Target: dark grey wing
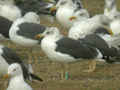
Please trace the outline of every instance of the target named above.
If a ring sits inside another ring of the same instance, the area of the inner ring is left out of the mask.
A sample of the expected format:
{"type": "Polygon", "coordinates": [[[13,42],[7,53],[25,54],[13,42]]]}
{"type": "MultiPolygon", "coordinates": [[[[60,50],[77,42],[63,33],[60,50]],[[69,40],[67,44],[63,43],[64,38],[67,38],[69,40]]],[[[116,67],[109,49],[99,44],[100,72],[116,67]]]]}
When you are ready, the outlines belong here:
{"type": "Polygon", "coordinates": [[[83,39],[79,39],[81,40],[85,40],[83,41],[87,43],[87,44],[97,48],[98,49],[99,49],[104,56],[112,56],[113,54],[113,52],[109,52],[113,49],[111,48],[110,48],[105,40],[100,37],[101,36],[94,34],[90,34],[92,35],[88,35],[83,39]]]}
{"type": "Polygon", "coordinates": [[[22,64],[23,63],[20,58],[15,52],[15,51],[12,50],[12,49],[5,47],[2,48],[3,53],[0,54],[4,57],[8,64],[17,63],[22,64]]]}
{"type": "Polygon", "coordinates": [[[46,28],[45,26],[39,24],[29,23],[23,23],[19,25],[19,31],[18,29],[17,34],[26,38],[29,38],[35,40],[35,37],[36,35],[44,32],[46,28]]]}
{"type": "Polygon", "coordinates": [[[80,58],[88,59],[92,59],[96,57],[97,57],[98,53],[95,47],[94,49],[92,46],[88,45],[81,40],[82,41],[75,40],[65,37],[63,38],[62,38],[55,43],[57,44],[56,51],[59,52],[64,53],[70,55],[75,58],[77,59],[80,58]]]}
{"type": "Polygon", "coordinates": [[[28,12],[32,11],[40,14],[50,14],[50,13],[47,9],[46,11],[47,8],[46,7],[50,4],[41,0],[15,0],[16,5],[22,10],[22,13],[23,15],[28,12]]]}
{"type": "Polygon", "coordinates": [[[9,30],[13,22],[1,16],[0,17],[0,35],[1,33],[4,37],[9,38],[9,30]]]}
{"type": "Polygon", "coordinates": [[[110,60],[110,57],[118,57],[120,55],[120,51],[113,47],[109,47],[106,41],[99,36],[100,35],[94,34],[90,34],[92,35],[88,35],[83,39],[79,39],[82,40],[87,43],[87,44],[97,48],[98,50],[99,48],[99,50],[102,54],[104,58],[106,61],[112,63],[110,62],[114,62],[110,60]]]}
{"type": "Polygon", "coordinates": [[[105,52],[108,52],[109,48],[109,47],[105,40],[104,40],[99,36],[95,34],[90,34],[92,35],[88,35],[83,39],[78,39],[84,41],[85,43],[92,46],[97,48],[101,51],[103,55],[108,54],[105,52]]]}

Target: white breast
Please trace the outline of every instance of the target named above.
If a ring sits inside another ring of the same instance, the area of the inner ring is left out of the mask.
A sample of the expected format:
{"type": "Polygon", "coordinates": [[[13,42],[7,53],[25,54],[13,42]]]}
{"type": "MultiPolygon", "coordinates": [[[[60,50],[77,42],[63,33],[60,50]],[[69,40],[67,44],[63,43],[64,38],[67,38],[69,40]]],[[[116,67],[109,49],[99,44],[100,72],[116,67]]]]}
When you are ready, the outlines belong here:
{"type": "Polygon", "coordinates": [[[87,35],[93,33],[94,31],[100,24],[91,19],[87,19],[89,20],[79,21],[74,23],[74,24],[70,29],[68,35],[68,37],[75,39],[83,38],[87,35]]]}
{"type": "Polygon", "coordinates": [[[41,46],[42,50],[43,50],[50,60],[54,61],[65,62],[72,62],[76,60],[72,57],[66,54],[63,54],[59,52],[56,52],[55,50],[57,46],[55,43],[56,41],[53,40],[48,37],[45,37],[41,42],[41,46]]]}
{"type": "Polygon", "coordinates": [[[0,76],[1,76],[7,73],[8,67],[9,65],[8,64],[0,54],[0,76]]]}
{"type": "Polygon", "coordinates": [[[39,42],[37,40],[33,40],[23,36],[18,35],[17,32],[19,29],[18,25],[22,23],[23,22],[25,21],[23,19],[19,19],[15,21],[11,27],[9,33],[10,38],[13,42],[18,44],[24,46],[30,47],[35,45],[39,42]]]}
{"type": "Polygon", "coordinates": [[[63,27],[70,28],[72,24],[72,23],[69,19],[73,14],[73,8],[71,7],[72,8],[68,7],[60,7],[57,12],[56,15],[56,17],[58,21],[63,27]]]}

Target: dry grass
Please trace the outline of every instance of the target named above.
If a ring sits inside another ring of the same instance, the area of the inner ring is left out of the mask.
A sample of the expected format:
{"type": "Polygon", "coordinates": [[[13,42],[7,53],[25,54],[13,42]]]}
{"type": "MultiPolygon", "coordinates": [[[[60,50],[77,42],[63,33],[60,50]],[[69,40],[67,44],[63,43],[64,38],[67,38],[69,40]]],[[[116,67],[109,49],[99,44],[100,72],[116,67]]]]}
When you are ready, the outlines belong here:
{"type": "MultiPolygon", "coordinates": [[[[52,62],[47,59],[47,58],[40,49],[36,49],[35,48],[34,53],[37,57],[38,55],[39,63],[35,64],[33,64],[33,68],[36,74],[43,78],[44,82],[36,82],[30,83],[34,90],[68,90],[66,89],[73,90],[119,90],[120,88],[120,84],[119,86],[120,80],[120,65],[118,64],[109,64],[101,63],[97,62],[97,67],[95,72],[91,73],[86,73],[82,72],[88,67],[88,62],[80,62],[68,64],[69,68],[68,67],[69,74],[70,72],[69,80],[61,80],[61,77],[59,71],[60,71],[66,68],[64,67],[62,67],[60,63],[52,62]]],[[[89,11],[91,14],[92,15],[103,12],[104,4],[104,0],[83,0],[85,6],[89,11]]],[[[9,43],[9,47],[12,48],[17,51],[17,52],[21,57],[23,60],[27,62],[27,56],[28,52],[25,51],[29,50],[25,48],[7,41],[4,41],[0,43],[8,46],[8,42],[9,43]]],[[[55,21],[54,25],[52,22],[52,24],[47,21],[42,21],[42,24],[46,24],[50,26],[57,26],[60,28],[61,28],[55,21]]],[[[0,86],[0,90],[6,90],[3,84],[4,80],[1,79],[0,86]]],[[[119,6],[120,4],[120,0],[118,2],[119,6]]],[[[64,31],[63,29],[62,31],[64,31]]],[[[119,7],[120,9],[120,6],[119,7]]]]}

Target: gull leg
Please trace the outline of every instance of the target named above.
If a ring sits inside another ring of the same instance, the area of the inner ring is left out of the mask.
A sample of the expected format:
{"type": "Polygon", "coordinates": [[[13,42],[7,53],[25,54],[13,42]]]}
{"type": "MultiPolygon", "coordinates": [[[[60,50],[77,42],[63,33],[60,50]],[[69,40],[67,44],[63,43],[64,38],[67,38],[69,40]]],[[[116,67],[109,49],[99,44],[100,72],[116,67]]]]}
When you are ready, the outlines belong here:
{"type": "Polygon", "coordinates": [[[89,63],[89,69],[84,72],[86,72],[91,73],[89,72],[94,72],[96,68],[96,60],[91,60],[89,63]]]}
{"type": "Polygon", "coordinates": [[[29,64],[33,64],[34,63],[33,56],[32,49],[29,49],[28,56],[28,62],[29,64]]]}
{"type": "Polygon", "coordinates": [[[39,61],[38,60],[38,55],[34,54],[35,65],[36,63],[37,65],[39,61]]]}
{"type": "Polygon", "coordinates": [[[65,73],[64,68],[65,70],[63,63],[60,63],[61,68],[60,72],[61,76],[60,74],[61,78],[61,80],[64,80],[64,71],[65,73]]]}
{"type": "Polygon", "coordinates": [[[62,66],[63,70],[61,72],[61,80],[68,80],[69,79],[69,75],[68,71],[69,67],[68,64],[63,64],[62,66]]]}
{"type": "Polygon", "coordinates": [[[34,63],[33,62],[32,58],[33,60],[31,53],[29,53],[28,56],[28,63],[30,64],[34,63]]]}
{"type": "Polygon", "coordinates": [[[65,66],[66,71],[65,72],[65,80],[68,80],[69,78],[69,71],[68,73],[69,69],[69,65],[67,63],[65,66]]]}

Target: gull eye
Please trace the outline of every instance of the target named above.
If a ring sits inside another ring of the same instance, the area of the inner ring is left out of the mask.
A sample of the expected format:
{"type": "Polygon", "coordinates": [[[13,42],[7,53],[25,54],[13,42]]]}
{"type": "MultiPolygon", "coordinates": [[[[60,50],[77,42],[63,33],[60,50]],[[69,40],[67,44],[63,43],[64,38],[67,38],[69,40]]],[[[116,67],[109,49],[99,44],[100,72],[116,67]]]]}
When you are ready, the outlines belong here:
{"type": "Polygon", "coordinates": [[[15,70],[17,69],[13,69],[13,72],[17,71],[15,70]]]}
{"type": "Polygon", "coordinates": [[[46,34],[50,34],[50,32],[46,32],[46,34]]]}

